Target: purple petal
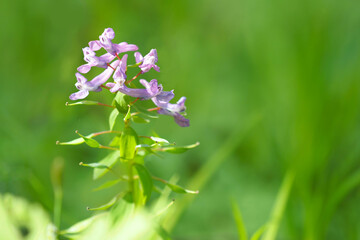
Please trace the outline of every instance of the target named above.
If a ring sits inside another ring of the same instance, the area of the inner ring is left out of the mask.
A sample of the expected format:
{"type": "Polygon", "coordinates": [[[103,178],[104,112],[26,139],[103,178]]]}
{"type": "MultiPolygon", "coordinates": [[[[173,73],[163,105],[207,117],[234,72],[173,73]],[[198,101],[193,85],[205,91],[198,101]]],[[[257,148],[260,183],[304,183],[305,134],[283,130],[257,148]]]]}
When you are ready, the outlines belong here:
{"type": "Polygon", "coordinates": [[[108,53],[101,55],[99,58],[99,60],[104,62],[106,63],[110,63],[115,57],[115,56],[109,53],[108,53]]]}
{"type": "Polygon", "coordinates": [[[121,80],[125,80],[127,76],[126,75],[127,59],[128,55],[126,53],[122,58],[122,59],[118,67],[117,67],[113,76],[114,80],[116,80],[120,82],[121,80]]]}
{"type": "Polygon", "coordinates": [[[156,66],[158,65],[153,65],[154,70],[158,71],[159,73],[160,71],[160,67],[156,66]]]}
{"type": "Polygon", "coordinates": [[[93,87],[100,86],[106,82],[111,76],[114,70],[110,67],[108,68],[100,74],[94,78],[89,82],[89,85],[93,87]]]}
{"type": "Polygon", "coordinates": [[[114,87],[115,83],[111,83],[113,82],[109,83],[106,83],[106,86],[110,88],[114,87]]]}
{"type": "Polygon", "coordinates": [[[89,46],[92,51],[96,51],[100,49],[101,49],[101,45],[99,40],[94,40],[96,41],[91,41],[89,42],[89,46]]]}
{"type": "Polygon", "coordinates": [[[115,92],[119,91],[119,90],[121,87],[121,85],[116,83],[117,84],[115,84],[111,87],[110,92],[114,93],[115,92]]]}
{"type": "Polygon", "coordinates": [[[114,44],[111,46],[115,49],[116,53],[119,53],[131,51],[137,51],[138,49],[138,47],[137,46],[133,44],[129,44],[126,42],[122,42],[118,44],[114,44]]]}
{"type": "Polygon", "coordinates": [[[164,102],[168,103],[170,100],[174,98],[174,96],[175,96],[173,91],[175,90],[170,90],[172,91],[163,91],[158,95],[156,97],[158,101],[164,102]]]}
{"type": "Polygon", "coordinates": [[[92,66],[93,65],[87,64],[86,64],[79,66],[77,69],[77,71],[81,72],[79,73],[84,73],[84,74],[89,72],[92,66]]]}
{"type": "Polygon", "coordinates": [[[143,57],[140,52],[135,52],[134,54],[136,62],[137,63],[139,63],[143,61],[143,57]]]}
{"type": "Polygon", "coordinates": [[[189,119],[186,119],[185,117],[178,113],[177,112],[174,116],[174,119],[177,124],[182,127],[188,127],[190,126],[189,119]]]}
{"type": "MultiPolygon", "coordinates": [[[[92,79],[89,83],[89,85],[91,85],[93,87],[101,86],[103,84],[110,78],[114,70],[112,67],[109,67],[99,75],[92,79]]],[[[114,62],[110,65],[112,66],[115,62],[114,62]]],[[[117,63],[119,62],[118,60],[117,63]]]]}
{"type": "Polygon", "coordinates": [[[85,90],[80,90],[82,91],[79,91],[75,93],[71,94],[69,98],[72,100],[74,100],[83,99],[89,95],[89,91],[85,90]]]}
{"type": "Polygon", "coordinates": [[[78,82],[82,84],[86,83],[87,81],[87,79],[79,73],[76,73],[75,75],[77,79],[77,83],[78,82]]]}
{"type": "Polygon", "coordinates": [[[140,79],[139,81],[146,89],[150,88],[150,84],[144,79],[140,79]]]}

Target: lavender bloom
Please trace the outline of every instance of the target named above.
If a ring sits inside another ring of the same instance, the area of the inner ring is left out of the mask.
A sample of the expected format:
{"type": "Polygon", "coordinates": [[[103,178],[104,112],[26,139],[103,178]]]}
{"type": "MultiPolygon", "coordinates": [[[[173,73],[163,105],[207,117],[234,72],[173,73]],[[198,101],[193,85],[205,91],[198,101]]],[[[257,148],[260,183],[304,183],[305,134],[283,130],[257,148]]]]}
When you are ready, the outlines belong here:
{"type": "Polygon", "coordinates": [[[143,100],[146,100],[155,97],[162,92],[162,85],[158,83],[156,79],[151,80],[150,83],[143,79],[139,80],[139,82],[146,88],[144,89],[136,89],[128,88],[125,84],[118,90],[121,92],[125,94],[133,97],[140,98],[143,100]]]}
{"type": "Polygon", "coordinates": [[[103,34],[99,36],[99,40],[91,41],[89,42],[89,46],[92,51],[96,51],[100,49],[100,48],[104,48],[109,54],[114,55],[124,52],[130,51],[134,51],[139,50],[137,46],[133,44],[129,44],[125,42],[120,42],[122,43],[116,44],[112,43],[113,38],[114,40],[115,34],[112,28],[106,28],[103,33],[103,34]]]}
{"type": "Polygon", "coordinates": [[[122,58],[122,59],[119,65],[116,69],[113,76],[115,83],[107,83],[106,86],[111,88],[110,91],[111,92],[115,92],[119,91],[120,88],[123,87],[124,84],[126,80],[126,75],[127,59],[128,55],[126,53],[122,58]]]}
{"type": "Polygon", "coordinates": [[[156,106],[161,107],[158,111],[159,114],[173,116],[175,121],[179,126],[184,127],[188,127],[190,124],[188,119],[187,119],[182,115],[180,113],[185,111],[186,109],[185,105],[186,97],[181,97],[177,103],[173,104],[169,103],[169,102],[174,96],[173,90],[169,92],[163,92],[154,98],[152,98],[152,99],[156,106]]]}
{"type": "Polygon", "coordinates": [[[90,49],[89,47],[85,47],[84,49],[83,47],[84,59],[87,63],[87,64],[82,65],[76,69],[82,73],[86,73],[90,71],[91,67],[95,67],[93,66],[104,68],[106,69],[108,67],[108,63],[109,63],[116,57],[108,53],[107,53],[99,57],[96,56],[95,52],[90,49]]]}
{"type": "Polygon", "coordinates": [[[101,85],[105,83],[111,76],[114,70],[112,69],[115,68],[119,63],[119,61],[116,61],[111,64],[111,67],[109,67],[102,73],[94,78],[90,81],[87,81],[87,79],[79,73],[76,73],[75,75],[77,79],[77,83],[75,85],[78,90],[79,88],[79,91],[70,95],[69,99],[74,100],[83,99],[88,96],[89,92],[89,91],[93,91],[98,92],[102,90],[101,85]]]}
{"type": "Polygon", "coordinates": [[[136,63],[143,63],[140,65],[139,66],[142,71],[142,73],[148,72],[151,68],[153,68],[157,71],[160,72],[160,68],[154,63],[157,63],[158,61],[157,53],[156,49],[151,49],[151,50],[144,58],[139,52],[135,52],[134,56],[135,56],[136,63]]]}

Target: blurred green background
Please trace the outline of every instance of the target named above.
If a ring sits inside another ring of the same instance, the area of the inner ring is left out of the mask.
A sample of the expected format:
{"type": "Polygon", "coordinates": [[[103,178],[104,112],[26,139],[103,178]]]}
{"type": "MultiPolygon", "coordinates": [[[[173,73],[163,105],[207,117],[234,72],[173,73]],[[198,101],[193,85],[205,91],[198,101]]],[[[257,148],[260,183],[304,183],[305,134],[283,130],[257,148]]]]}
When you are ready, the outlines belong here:
{"type": "MultiPolygon", "coordinates": [[[[161,136],[182,145],[201,142],[200,146],[182,155],[166,155],[163,159],[148,157],[146,164],[154,175],[167,179],[175,174],[180,177],[179,184],[187,186],[195,176],[205,181],[200,193],[180,218],[172,233],[175,239],[237,239],[236,225],[232,215],[230,198],[234,198],[241,210],[246,227],[251,234],[268,220],[279,189],[286,172],[295,172],[295,178],[281,223],[277,239],[360,239],[360,109],[360,1],[268,1],[264,0],[150,1],[85,1],[73,0],[51,1],[7,1],[0,6],[0,76],[1,80],[0,101],[2,105],[0,109],[0,191],[12,193],[40,203],[51,213],[53,206],[53,194],[50,179],[50,165],[55,158],[63,158],[65,162],[64,199],[62,226],[66,227],[91,215],[85,206],[96,206],[109,200],[115,190],[92,192],[101,183],[92,181],[92,170],[78,166],[79,161],[96,162],[107,154],[107,150],[100,151],[83,146],[56,146],[55,140],[67,141],[76,138],[75,129],[85,134],[108,129],[108,109],[97,107],[64,107],[69,95],[76,90],[74,86],[76,68],[83,63],[82,49],[90,40],[94,40],[109,26],[115,30],[117,42],[124,41],[138,45],[144,55],[152,48],[158,49],[160,73],[152,72],[143,76],[148,80],[155,77],[163,84],[166,90],[175,89],[176,98],[187,96],[187,112],[191,122],[191,128],[180,128],[167,115],[152,121],[151,128],[161,136]],[[201,176],[196,173],[208,162],[217,163],[204,170],[201,176]]],[[[112,95],[91,93],[90,98],[110,103],[112,95]]],[[[133,127],[142,135],[152,134],[148,127],[138,124],[133,127]]],[[[186,200],[190,196],[173,195],[186,200]]]]}

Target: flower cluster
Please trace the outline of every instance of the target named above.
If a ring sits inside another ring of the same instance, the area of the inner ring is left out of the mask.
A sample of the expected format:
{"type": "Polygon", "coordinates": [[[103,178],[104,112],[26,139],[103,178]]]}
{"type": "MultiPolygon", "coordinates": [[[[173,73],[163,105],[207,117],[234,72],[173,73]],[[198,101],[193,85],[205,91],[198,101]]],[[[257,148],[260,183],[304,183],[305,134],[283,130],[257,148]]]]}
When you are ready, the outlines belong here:
{"type": "Polygon", "coordinates": [[[84,59],[87,63],[77,68],[79,73],[75,73],[77,80],[75,86],[79,91],[70,95],[71,100],[83,99],[87,97],[90,91],[99,92],[104,88],[113,93],[120,92],[129,96],[142,100],[147,100],[151,99],[153,103],[157,106],[156,110],[160,114],[173,116],[176,123],[182,127],[189,127],[189,120],[182,115],[185,111],[185,97],[181,97],[177,103],[169,103],[174,97],[173,91],[164,91],[162,86],[155,78],[149,82],[142,78],[138,81],[146,88],[130,88],[129,84],[139,76],[153,69],[159,72],[160,68],[156,64],[158,60],[156,49],[152,49],[148,54],[144,56],[139,52],[134,52],[135,62],[134,66],[140,67],[140,72],[134,77],[127,81],[127,66],[128,54],[120,55],[122,53],[139,50],[136,45],[123,42],[118,44],[111,42],[115,37],[114,29],[108,28],[99,36],[99,40],[90,41],[88,47],[83,48],[84,59]],[[106,69],[101,74],[89,81],[82,75],[89,72],[93,66],[106,69]],[[102,48],[105,49],[107,53],[100,56],[96,56],[96,52],[102,48]],[[113,82],[106,83],[112,76],[113,82]]]}

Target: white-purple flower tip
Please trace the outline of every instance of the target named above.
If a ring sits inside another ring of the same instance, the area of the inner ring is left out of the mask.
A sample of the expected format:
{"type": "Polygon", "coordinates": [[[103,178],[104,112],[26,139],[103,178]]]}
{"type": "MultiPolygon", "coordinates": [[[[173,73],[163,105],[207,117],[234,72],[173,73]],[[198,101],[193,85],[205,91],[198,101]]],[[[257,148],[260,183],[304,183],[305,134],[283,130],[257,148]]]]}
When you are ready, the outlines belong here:
{"type": "Polygon", "coordinates": [[[91,41],[89,43],[89,47],[92,51],[96,51],[102,48],[103,48],[110,54],[114,56],[120,53],[131,51],[135,51],[139,49],[138,48],[137,46],[133,44],[129,44],[125,42],[122,42],[118,44],[112,43],[113,38],[114,40],[115,34],[113,30],[114,29],[108,28],[99,36],[99,40],[91,41]]]}
{"type": "Polygon", "coordinates": [[[144,58],[139,52],[135,52],[134,56],[135,56],[136,63],[142,63],[139,66],[143,73],[147,72],[152,68],[159,72],[160,72],[160,67],[158,67],[155,63],[159,62],[158,61],[157,53],[156,49],[151,49],[151,50],[144,58]]]}
{"type": "Polygon", "coordinates": [[[69,98],[72,100],[76,100],[83,99],[88,96],[89,92],[89,91],[93,91],[98,92],[102,90],[101,85],[105,83],[111,76],[115,68],[119,63],[118,59],[117,61],[113,62],[108,68],[99,75],[94,78],[90,81],[87,81],[87,79],[79,73],[76,73],[75,75],[77,79],[77,83],[75,85],[76,87],[79,91],[75,93],[71,94],[69,98]]]}
{"type": "Polygon", "coordinates": [[[174,96],[173,91],[169,92],[164,92],[160,94],[159,93],[156,97],[152,98],[152,100],[155,104],[155,105],[159,107],[158,113],[161,114],[166,115],[173,116],[175,121],[179,126],[184,127],[188,127],[190,124],[188,119],[187,119],[182,115],[180,113],[184,112],[186,109],[185,105],[186,97],[181,97],[177,103],[175,104],[169,103],[169,102],[174,96]]]}

